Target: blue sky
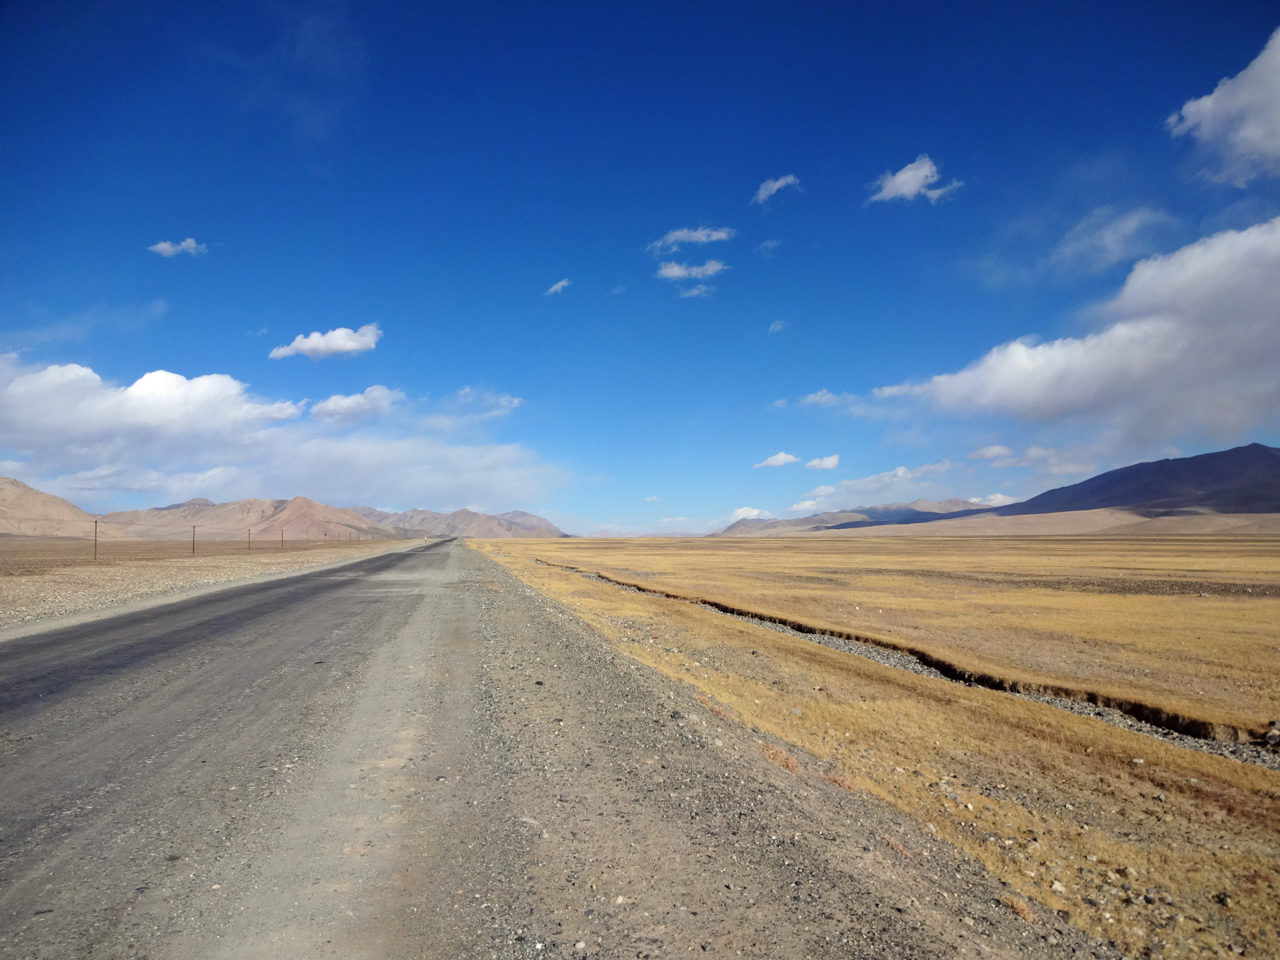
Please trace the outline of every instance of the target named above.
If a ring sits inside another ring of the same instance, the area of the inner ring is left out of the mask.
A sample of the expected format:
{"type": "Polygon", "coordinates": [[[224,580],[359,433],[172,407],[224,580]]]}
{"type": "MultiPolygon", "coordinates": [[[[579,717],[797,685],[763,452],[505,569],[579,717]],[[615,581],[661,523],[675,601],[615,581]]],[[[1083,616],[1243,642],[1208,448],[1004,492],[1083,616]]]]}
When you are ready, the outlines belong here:
{"type": "Polygon", "coordinates": [[[1015,500],[1133,461],[1280,440],[1280,21],[1274,2],[914,5],[703,3],[665,5],[222,3],[212,15],[192,5],[14,2],[0,10],[0,471],[93,510],[300,494],[338,505],[531,510],[576,533],[704,531],[747,515],[788,516],[923,497],[1015,500]]]}

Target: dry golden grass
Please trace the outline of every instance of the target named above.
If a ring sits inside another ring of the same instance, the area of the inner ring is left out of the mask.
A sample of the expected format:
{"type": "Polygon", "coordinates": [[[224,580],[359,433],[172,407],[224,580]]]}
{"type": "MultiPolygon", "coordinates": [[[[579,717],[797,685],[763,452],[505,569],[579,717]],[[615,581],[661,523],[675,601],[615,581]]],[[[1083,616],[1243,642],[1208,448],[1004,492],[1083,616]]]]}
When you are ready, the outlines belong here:
{"type": "Polygon", "coordinates": [[[539,545],[536,556],[654,589],[796,620],[820,629],[851,632],[929,654],[958,667],[1031,687],[1057,688],[1146,703],[1188,717],[1262,734],[1268,721],[1280,717],[1280,538],[1057,538],[1006,538],[787,540],[558,541],[539,545]]]}
{"type": "Polygon", "coordinates": [[[709,704],[788,748],[799,775],[880,797],[981,861],[1019,896],[1068,913],[1072,922],[1139,955],[1178,956],[1245,945],[1256,955],[1280,955],[1275,906],[1280,896],[1280,774],[1158,741],[1054,708],[988,690],[900,671],[689,603],[632,591],[564,569],[563,564],[691,597],[713,597],[734,606],[862,633],[877,631],[1000,670],[1091,685],[1108,682],[1131,694],[1162,696],[1195,672],[1208,690],[1251,672],[1262,675],[1245,695],[1250,723],[1275,708],[1275,596],[1263,596],[1278,565],[1274,545],[1105,543],[1073,541],[943,543],[915,540],[694,542],[492,541],[476,544],[541,592],[562,601],[639,662],[694,686],[709,704]],[[1193,668],[1169,654],[1161,639],[1187,640],[1198,629],[1204,654],[1193,668]],[[1120,592],[1115,580],[1186,586],[1191,595],[1152,596],[1120,592]],[[1220,625],[1202,615],[1209,608],[1235,612],[1220,625]],[[1107,618],[1121,613],[1131,633],[1120,634],[1107,618]],[[1053,657],[1042,648],[1053,631],[1060,635],[1053,657]],[[1163,600],[1186,600],[1176,613],[1165,612],[1163,600]]]}

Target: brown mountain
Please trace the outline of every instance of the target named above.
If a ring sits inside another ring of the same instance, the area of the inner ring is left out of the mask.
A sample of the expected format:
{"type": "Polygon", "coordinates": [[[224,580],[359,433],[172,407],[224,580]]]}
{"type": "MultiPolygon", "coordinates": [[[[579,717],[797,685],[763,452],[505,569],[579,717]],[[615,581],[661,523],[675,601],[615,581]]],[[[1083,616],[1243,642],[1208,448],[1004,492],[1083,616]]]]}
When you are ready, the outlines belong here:
{"type": "Polygon", "coordinates": [[[42,537],[92,537],[95,517],[57,496],[39,491],[16,479],[0,478],[0,535],[42,537]]]}
{"type": "Polygon", "coordinates": [[[504,538],[563,537],[568,536],[548,520],[520,511],[512,511],[498,515],[483,514],[464,509],[445,514],[419,508],[393,514],[370,507],[355,507],[353,511],[382,525],[413,535],[449,536],[488,539],[504,538]]]}
{"type": "Polygon", "coordinates": [[[328,506],[302,497],[289,500],[248,499],[219,504],[200,498],[165,507],[105,514],[102,519],[112,535],[126,535],[144,539],[180,539],[190,536],[193,525],[200,539],[236,539],[250,536],[263,539],[284,537],[293,540],[389,539],[396,536],[395,532],[350,510],[328,506]]]}

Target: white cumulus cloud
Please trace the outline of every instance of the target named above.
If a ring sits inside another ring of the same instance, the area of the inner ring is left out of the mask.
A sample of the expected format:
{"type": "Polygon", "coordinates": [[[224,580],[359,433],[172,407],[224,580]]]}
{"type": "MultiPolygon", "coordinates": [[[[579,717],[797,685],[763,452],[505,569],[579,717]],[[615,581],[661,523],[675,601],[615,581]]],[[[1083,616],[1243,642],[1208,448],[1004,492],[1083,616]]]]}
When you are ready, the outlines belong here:
{"type": "Polygon", "coordinates": [[[1261,175],[1280,174],[1280,29],[1276,29],[1261,53],[1236,76],[1221,80],[1212,93],[1187,102],[1165,122],[1173,136],[1189,135],[1220,155],[1223,165],[1219,177],[1240,187],[1261,175]]]}
{"type": "MultiPolygon", "coordinates": [[[[312,408],[319,416],[303,417],[305,401],[259,398],[234,377],[218,373],[189,377],[163,370],[150,371],[128,385],[112,384],[87,367],[75,364],[28,366],[9,353],[0,357],[0,458],[9,474],[89,509],[116,509],[124,496],[143,494],[158,505],[203,495],[215,500],[302,495],[337,505],[375,502],[399,509],[418,505],[447,511],[471,503],[504,510],[541,499],[566,481],[565,472],[521,445],[442,440],[425,433],[415,421],[399,425],[335,415],[399,402],[397,393],[379,386],[352,397],[336,395],[312,408]]],[[[519,402],[462,392],[453,400],[484,413],[519,402]]]]}
{"type": "Polygon", "coordinates": [[[809,461],[805,464],[805,469],[823,470],[836,469],[839,464],[839,455],[832,455],[826,457],[816,458],[809,461]]]}
{"type": "Polygon", "coordinates": [[[165,258],[169,258],[181,253],[185,253],[194,256],[207,253],[207,245],[198,242],[193,238],[189,237],[180,242],[161,241],[151,245],[147,249],[165,258]]]}
{"type": "Polygon", "coordinates": [[[744,519],[767,519],[773,517],[769,511],[763,509],[743,506],[736,509],[731,513],[730,518],[734,522],[744,519]]]}
{"type": "Polygon", "coordinates": [[[732,228],[726,227],[713,228],[705,226],[695,228],[679,228],[671,230],[660,239],[648,245],[648,249],[656,253],[671,253],[677,251],[684,245],[704,245],[708,243],[731,240],[737,232],[732,228]]]}
{"type": "Polygon", "coordinates": [[[1094,333],[1039,343],[1027,338],[1001,344],[961,371],[936,376],[927,381],[877,388],[873,393],[879,399],[918,398],[956,414],[993,413],[1043,423],[1076,418],[1103,423],[1125,437],[1155,440],[1188,433],[1227,441],[1260,424],[1275,422],[1280,406],[1280,378],[1276,374],[1280,337],[1275,304],[1280,303],[1280,218],[1239,231],[1225,231],[1202,239],[1172,253],[1143,260],[1132,269],[1121,291],[1096,312],[1107,323],[1094,333]]]}
{"type": "Polygon", "coordinates": [[[344,327],[334,329],[325,333],[313,332],[307,335],[298,335],[289,345],[276,347],[268,354],[272,360],[300,354],[317,359],[339,354],[353,354],[374,349],[382,334],[377,324],[371,323],[354,330],[344,327]]]}
{"type": "Polygon", "coordinates": [[[751,200],[752,204],[762,205],[771,197],[781,190],[789,187],[800,188],[800,179],[791,173],[774,179],[768,179],[761,183],[751,200]]]}
{"type": "Polygon", "coordinates": [[[551,285],[545,292],[544,295],[552,295],[561,293],[571,284],[571,280],[569,278],[565,278],[551,285]]]}
{"type": "Polygon", "coordinates": [[[963,182],[956,180],[944,187],[931,187],[941,178],[937,166],[927,154],[921,154],[917,159],[896,172],[885,172],[871,187],[877,191],[868,199],[867,204],[895,199],[912,200],[919,196],[925,196],[932,204],[960,187],[963,182]]]}
{"type": "Polygon", "coordinates": [[[781,451],[754,465],[755,468],[784,466],[793,463],[798,462],[800,458],[785,452],[781,451]]]}

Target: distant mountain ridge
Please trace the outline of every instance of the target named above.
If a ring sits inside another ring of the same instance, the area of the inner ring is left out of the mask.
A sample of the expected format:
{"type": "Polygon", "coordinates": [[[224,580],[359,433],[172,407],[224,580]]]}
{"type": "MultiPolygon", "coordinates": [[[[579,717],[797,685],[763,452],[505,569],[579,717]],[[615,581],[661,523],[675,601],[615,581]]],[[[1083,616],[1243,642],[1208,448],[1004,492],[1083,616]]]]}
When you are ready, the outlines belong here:
{"type": "MultiPolygon", "coordinates": [[[[1135,533],[1145,529],[1131,525],[1142,520],[1179,523],[1178,518],[1280,514],[1280,449],[1257,443],[1190,457],[1139,463],[1111,470],[1075,484],[1049,490],[1027,500],[1001,507],[980,507],[968,501],[953,499],[936,503],[918,500],[910,504],[864,507],[785,520],[763,519],[738,521],[711,536],[766,537],[808,535],[876,528],[916,532],[935,531],[939,535],[982,532],[973,525],[985,518],[1032,518],[1038,515],[1084,515],[1088,512],[1111,511],[1115,515],[1093,529],[1131,527],[1135,533]]],[[[1007,524],[985,528],[991,533],[1010,533],[1016,529],[1007,524]]]]}
{"type": "Polygon", "coordinates": [[[1189,457],[1140,463],[1112,470],[1081,482],[1049,491],[1022,502],[993,510],[1001,516],[1119,507],[1152,516],[1178,511],[1237,513],[1280,513],[1280,449],[1255,443],[1223,451],[1189,457]]]}
{"type": "Polygon", "coordinates": [[[247,499],[218,504],[204,497],[162,507],[93,515],[57,496],[43,492],[12,478],[0,478],[0,536],[92,538],[96,520],[100,535],[115,539],[187,539],[195,526],[199,539],[222,540],[243,538],[305,540],[391,539],[406,537],[439,536],[487,538],[568,536],[547,520],[519,510],[495,516],[464,510],[445,515],[424,509],[394,514],[365,507],[350,509],[330,506],[300,496],[287,500],[247,499]]]}
{"type": "Polygon", "coordinates": [[[897,503],[875,506],[861,506],[849,510],[829,512],[791,519],[744,519],[736,522],[711,536],[775,536],[798,532],[817,532],[827,530],[838,530],[884,524],[926,522],[940,517],[978,509],[972,502],[957,498],[937,502],[919,499],[910,503],[897,503]]]}
{"type": "Polygon", "coordinates": [[[481,539],[550,537],[559,538],[568,536],[551,522],[535,515],[520,511],[511,511],[497,515],[489,515],[462,509],[447,514],[421,509],[392,513],[363,506],[353,508],[354,512],[387,527],[418,535],[469,537],[481,539]]]}

